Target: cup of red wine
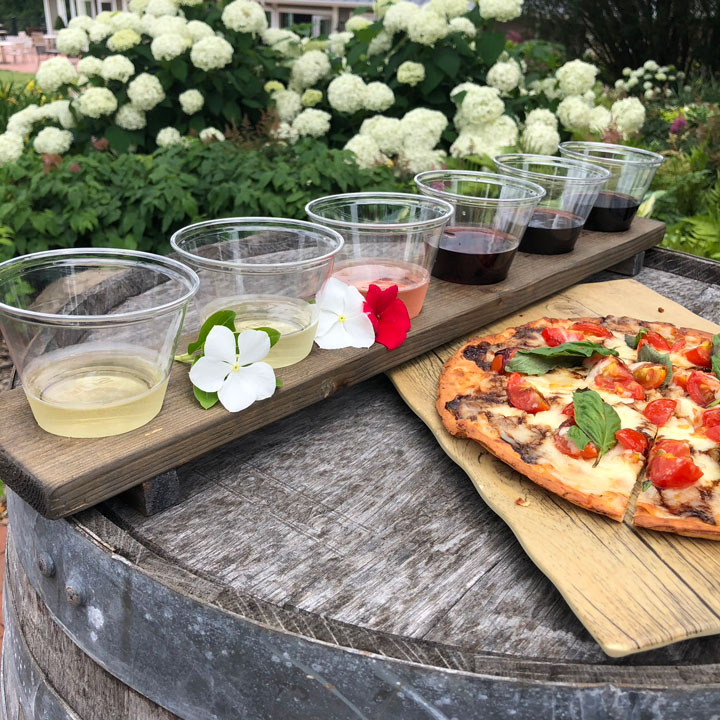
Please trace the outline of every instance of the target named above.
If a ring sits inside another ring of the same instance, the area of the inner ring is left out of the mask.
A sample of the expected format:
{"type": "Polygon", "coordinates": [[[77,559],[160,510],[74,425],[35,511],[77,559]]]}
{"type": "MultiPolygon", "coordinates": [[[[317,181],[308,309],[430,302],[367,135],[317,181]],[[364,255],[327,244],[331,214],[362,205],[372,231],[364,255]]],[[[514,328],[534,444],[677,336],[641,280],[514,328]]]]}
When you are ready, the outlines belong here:
{"type": "Polygon", "coordinates": [[[399,193],[347,193],[315,199],[305,206],[306,213],[314,222],[336,230],[345,240],[343,249],[336,259],[333,276],[367,294],[369,284],[375,284],[384,289],[392,285],[398,285],[398,296],[406,305],[410,319],[420,314],[430,281],[430,273],[444,228],[453,215],[453,206],[444,200],[399,193]]]}
{"type": "Polygon", "coordinates": [[[562,157],[588,162],[602,167],[610,171],[610,177],[605,186],[598,196],[585,224],[585,229],[603,232],[620,232],[628,230],[651,183],[657,169],[664,161],[663,156],[643,149],[606,143],[574,141],[560,143],[559,150],[562,157]]]}
{"type": "Polygon", "coordinates": [[[545,189],[533,182],[492,173],[452,170],[432,170],[415,175],[414,181],[420,192],[426,196],[451,202],[455,209],[455,216],[442,235],[432,273],[434,277],[451,282],[475,285],[493,284],[505,280],[522,237],[539,201],[545,196],[545,189]]]}
{"type": "Polygon", "coordinates": [[[498,156],[494,158],[499,173],[515,178],[519,178],[535,182],[545,190],[546,194],[538,204],[520,243],[519,251],[536,254],[551,255],[571,252],[601,190],[610,177],[610,173],[607,169],[582,161],[543,155],[513,153],[498,156]]]}

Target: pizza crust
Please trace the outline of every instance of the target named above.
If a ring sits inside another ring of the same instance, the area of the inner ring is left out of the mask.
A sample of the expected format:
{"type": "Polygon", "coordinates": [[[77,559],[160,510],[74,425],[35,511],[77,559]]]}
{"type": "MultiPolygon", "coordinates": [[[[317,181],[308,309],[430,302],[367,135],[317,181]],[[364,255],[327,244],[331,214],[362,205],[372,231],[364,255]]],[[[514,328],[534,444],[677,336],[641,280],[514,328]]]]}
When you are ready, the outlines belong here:
{"type": "Polygon", "coordinates": [[[720,540],[720,527],[704,522],[698,518],[673,516],[663,513],[661,509],[653,505],[638,502],[633,520],[635,526],[657,531],[666,532],[692,537],[714,540],[720,540]]]}

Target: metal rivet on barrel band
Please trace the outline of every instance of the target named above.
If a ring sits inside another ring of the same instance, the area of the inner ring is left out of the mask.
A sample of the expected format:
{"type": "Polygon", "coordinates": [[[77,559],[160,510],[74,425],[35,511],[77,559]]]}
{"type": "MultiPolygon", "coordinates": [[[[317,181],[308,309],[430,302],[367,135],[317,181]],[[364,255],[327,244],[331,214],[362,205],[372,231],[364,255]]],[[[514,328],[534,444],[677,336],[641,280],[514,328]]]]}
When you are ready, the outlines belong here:
{"type": "Polygon", "coordinates": [[[66,586],[65,591],[67,602],[74,607],[79,607],[84,604],[86,597],[85,591],[81,584],[75,580],[70,580],[66,586]]]}
{"type": "Polygon", "coordinates": [[[56,569],[54,561],[50,555],[46,552],[42,552],[38,554],[37,565],[40,572],[44,577],[50,578],[55,575],[56,569]]]}

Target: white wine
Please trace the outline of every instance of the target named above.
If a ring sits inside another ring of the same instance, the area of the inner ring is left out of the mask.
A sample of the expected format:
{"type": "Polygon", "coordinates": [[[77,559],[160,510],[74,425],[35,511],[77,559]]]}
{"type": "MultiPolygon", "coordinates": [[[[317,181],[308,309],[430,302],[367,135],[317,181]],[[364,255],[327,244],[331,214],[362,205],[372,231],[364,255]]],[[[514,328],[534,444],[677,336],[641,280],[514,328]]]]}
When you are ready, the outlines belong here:
{"type": "Polygon", "coordinates": [[[23,386],[34,416],[39,426],[51,434],[75,438],[96,438],[120,434],[143,426],[158,414],[162,406],[168,382],[157,366],[143,356],[142,348],[89,347],[82,345],[49,353],[36,361],[25,370],[23,386]]]}
{"type": "Polygon", "coordinates": [[[271,349],[264,361],[274,368],[280,368],[292,365],[304,359],[311,352],[317,329],[318,317],[316,306],[300,299],[281,296],[251,295],[220,299],[207,306],[203,313],[206,318],[222,309],[233,310],[236,314],[235,325],[237,332],[264,327],[272,328],[281,333],[281,337],[271,349]]]}

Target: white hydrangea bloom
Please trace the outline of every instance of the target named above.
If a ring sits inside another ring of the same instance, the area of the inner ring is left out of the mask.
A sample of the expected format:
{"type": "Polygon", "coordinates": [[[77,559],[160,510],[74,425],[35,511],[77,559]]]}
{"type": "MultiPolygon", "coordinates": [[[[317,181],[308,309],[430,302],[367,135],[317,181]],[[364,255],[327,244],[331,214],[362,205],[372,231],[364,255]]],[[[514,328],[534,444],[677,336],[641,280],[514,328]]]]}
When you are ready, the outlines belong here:
{"type": "Polygon", "coordinates": [[[506,22],[519,17],[522,13],[523,0],[479,0],[478,4],[481,17],[485,19],[495,19],[501,22],[506,22]]]}
{"type": "Polygon", "coordinates": [[[610,125],[612,121],[611,112],[606,108],[602,106],[597,106],[591,109],[589,120],[589,129],[595,133],[604,133],[610,125]]]}
{"type": "Polygon", "coordinates": [[[446,153],[442,150],[437,150],[426,148],[406,148],[400,155],[397,162],[406,169],[411,174],[415,174],[426,171],[442,168],[446,159],[446,153]]]}
{"type": "Polygon", "coordinates": [[[224,8],[221,19],[224,25],[228,28],[237,32],[250,33],[254,35],[261,33],[267,28],[267,20],[265,12],[260,4],[251,0],[235,0],[224,8]]]}
{"type": "Polygon", "coordinates": [[[430,0],[430,6],[433,10],[449,19],[464,15],[469,9],[469,5],[468,0],[430,0]]]}
{"type": "Polygon", "coordinates": [[[643,83],[643,87],[645,90],[649,89],[653,87],[653,83],[649,81],[647,81],[643,83]]]}
{"type": "Polygon", "coordinates": [[[173,16],[177,14],[178,10],[178,4],[173,0],[150,0],[146,8],[146,13],[156,16],[173,16]]]}
{"type": "Polygon", "coordinates": [[[419,6],[412,2],[403,0],[395,4],[390,7],[385,14],[383,25],[385,31],[392,35],[397,32],[403,31],[407,31],[410,21],[421,12],[419,6]]]}
{"type": "Polygon", "coordinates": [[[559,89],[563,96],[581,95],[587,91],[592,89],[598,72],[598,68],[591,64],[578,60],[573,60],[566,63],[557,70],[555,74],[559,84],[559,89]]]}
{"type": "Polygon", "coordinates": [[[344,32],[336,32],[328,34],[328,50],[333,54],[341,57],[345,55],[345,49],[347,42],[352,39],[354,33],[346,31],[344,32]]]}
{"type": "Polygon", "coordinates": [[[186,38],[189,44],[193,41],[187,28],[188,22],[184,17],[178,16],[166,16],[157,18],[151,15],[144,15],[141,19],[144,33],[154,38],[164,34],[175,34],[180,35],[186,38]]]}
{"type": "Polygon", "coordinates": [[[70,109],[70,100],[58,100],[42,106],[36,111],[38,118],[52,119],[57,122],[65,129],[73,128],[76,124],[74,116],[70,109]]]}
{"type": "Polygon", "coordinates": [[[562,96],[557,79],[553,77],[549,77],[540,81],[539,86],[540,92],[544,93],[547,98],[551,100],[554,99],[561,98],[562,96]]]}
{"type": "Polygon", "coordinates": [[[118,105],[116,97],[109,89],[101,87],[90,87],[79,97],[78,104],[79,110],[83,115],[93,118],[97,118],[114,113],[117,109],[118,105]]]}
{"type": "Polygon", "coordinates": [[[98,75],[102,72],[103,61],[96,57],[88,55],[82,58],[78,63],[76,67],[77,68],[77,72],[89,77],[98,75]]]}
{"type": "Polygon", "coordinates": [[[98,22],[94,22],[87,31],[87,33],[91,42],[96,43],[102,42],[108,36],[113,34],[113,30],[110,24],[98,22]]]}
{"type": "Polygon", "coordinates": [[[405,61],[398,67],[396,76],[399,83],[414,86],[423,81],[426,75],[424,64],[410,61],[405,61]]]}
{"type": "Polygon", "coordinates": [[[58,51],[66,55],[75,56],[79,55],[89,43],[89,39],[85,30],[78,28],[66,28],[59,31],[57,37],[57,47],[58,51]]]}
{"type": "Polygon", "coordinates": [[[182,109],[185,114],[191,115],[200,111],[204,105],[204,98],[200,91],[196,89],[188,89],[179,95],[179,99],[182,109]]]}
{"type": "Polygon", "coordinates": [[[277,28],[269,28],[262,32],[262,42],[276,50],[282,54],[290,57],[297,56],[302,52],[300,36],[290,30],[277,28]]]}
{"type": "Polygon", "coordinates": [[[63,154],[69,150],[72,144],[73,136],[71,132],[52,127],[47,127],[40,130],[33,143],[33,147],[38,154],[63,154]]]}
{"type": "Polygon", "coordinates": [[[330,128],[331,115],[325,111],[307,108],[303,110],[292,122],[292,128],[300,136],[309,136],[317,138],[327,134],[330,128]]]}
{"type": "Polygon", "coordinates": [[[616,80],[614,84],[615,89],[623,90],[625,87],[625,82],[622,78],[617,80],[616,80]]]}
{"type": "Polygon", "coordinates": [[[557,130],[558,124],[557,117],[549,110],[542,108],[536,108],[528,113],[525,119],[525,123],[526,127],[537,124],[541,124],[551,128],[557,130]]]}
{"type": "Polygon", "coordinates": [[[632,69],[628,67],[624,67],[626,68],[623,68],[622,73],[623,76],[628,77],[631,75],[632,71],[632,69]]]}
{"type": "Polygon", "coordinates": [[[128,97],[133,105],[140,110],[147,111],[151,110],[157,105],[164,100],[165,94],[160,81],[154,76],[147,73],[142,73],[132,80],[129,84],[127,90],[128,97]]]}
{"type": "Polygon", "coordinates": [[[383,30],[382,30],[372,39],[368,47],[368,56],[373,56],[387,53],[392,48],[393,42],[393,35],[383,30]]]}
{"type": "Polygon", "coordinates": [[[477,29],[470,19],[462,17],[454,17],[449,22],[449,33],[461,33],[471,38],[477,37],[477,29]]]}
{"type": "Polygon", "coordinates": [[[194,66],[206,71],[222,68],[232,61],[233,53],[233,48],[231,44],[222,38],[216,36],[203,38],[193,45],[191,52],[191,61],[194,66]]]}
{"type": "Polygon", "coordinates": [[[225,137],[223,133],[217,129],[213,127],[207,127],[200,131],[199,135],[199,139],[203,142],[207,144],[211,143],[216,141],[221,142],[225,140],[225,137]]]}
{"type": "Polygon", "coordinates": [[[142,25],[140,19],[137,14],[130,12],[119,11],[113,13],[110,22],[111,27],[116,31],[124,29],[131,29],[139,33],[142,31],[142,25]]]}
{"type": "Polygon", "coordinates": [[[556,128],[543,123],[535,123],[526,126],[520,140],[521,146],[525,152],[546,155],[554,155],[557,151],[560,140],[560,136],[556,128]]]}
{"type": "Polygon", "coordinates": [[[170,61],[182,54],[187,49],[188,44],[184,37],[179,34],[168,33],[157,36],[151,43],[151,51],[154,58],[160,61],[170,61]]]}
{"type": "Polygon", "coordinates": [[[481,155],[492,149],[484,145],[481,139],[474,134],[462,131],[450,147],[449,152],[452,157],[461,158],[473,155],[481,155]]]}
{"type": "Polygon", "coordinates": [[[126,57],[122,55],[112,55],[105,58],[102,62],[102,68],[100,74],[106,81],[115,80],[126,83],[135,72],[134,64],[126,57]]]}
{"type": "Polygon", "coordinates": [[[345,23],[345,30],[352,33],[355,33],[367,27],[371,24],[371,20],[361,15],[352,15],[345,23]]]}
{"type": "Polygon", "coordinates": [[[647,99],[651,99],[654,97],[655,93],[654,89],[650,89],[645,91],[644,96],[647,99]]]}
{"type": "Polygon", "coordinates": [[[45,61],[40,65],[35,78],[37,85],[46,92],[55,92],[64,84],[70,84],[76,81],[78,77],[74,67],[67,58],[61,57],[56,57],[45,61]]]}
{"type": "Polygon", "coordinates": [[[363,121],[359,133],[361,135],[367,135],[373,138],[381,151],[387,155],[396,155],[400,153],[403,147],[404,141],[404,134],[402,128],[400,119],[377,115],[363,121]]]}
{"type": "Polygon", "coordinates": [[[178,0],[180,6],[190,6],[190,7],[199,5],[200,4],[206,0],[178,0]]]}
{"type": "Polygon", "coordinates": [[[411,18],[408,23],[407,32],[410,39],[414,42],[424,45],[432,46],[439,40],[445,38],[449,31],[449,27],[444,17],[433,10],[425,8],[411,18]]]}
{"type": "Polygon", "coordinates": [[[194,43],[206,37],[210,37],[214,36],[214,31],[209,25],[204,22],[197,20],[192,20],[186,23],[186,30],[192,41],[194,43]]]}
{"type": "Polygon", "coordinates": [[[385,15],[388,9],[399,0],[375,0],[374,7],[374,14],[377,19],[382,19],[385,15]]]}
{"type": "Polygon", "coordinates": [[[10,163],[16,162],[22,155],[24,145],[22,136],[10,132],[6,132],[0,135],[0,166],[10,163]]]}
{"type": "Polygon", "coordinates": [[[626,82],[625,86],[625,90],[629,90],[638,85],[639,81],[637,77],[632,77],[626,82]]]}
{"type": "Polygon", "coordinates": [[[451,99],[456,102],[458,95],[464,91],[465,95],[455,116],[455,125],[461,131],[466,130],[470,131],[473,126],[494,121],[502,115],[505,107],[504,102],[500,99],[498,89],[487,86],[479,86],[473,83],[463,83],[451,91],[451,99]]]}
{"type": "Polygon", "coordinates": [[[283,122],[291,123],[302,110],[302,103],[300,94],[292,90],[281,90],[273,93],[272,96],[279,119],[283,122]]]}
{"type": "Polygon", "coordinates": [[[659,67],[658,63],[653,60],[647,60],[643,65],[643,69],[652,72],[658,71],[659,67]]]}
{"type": "Polygon", "coordinates": [[[139,15],[145,12],[149,3],[149,0],[130,0],[128,6],[130,11],[138,14],[139,15]]]}
{"type": "Polygon", "coordinates": [[[94,21],[90,16],[86,15],[79,15],[71,19],[68,23],[68,28],[76,29],[80,29],[87,32],[92,25],[94,21]]]}
{"type": "Polygon", "coordinates": [[[591,108],[583,98],[579,96],[569,96],[562,100],[557,109],[557,116],[564,127],[569,130],[587,130],[589,127],[591,108]]]}
{"type": "Polygon", "coordinates": [[[183,139],[178,130],[173,127],[165,127],[159,131],[156,137],[156,144],[160,147],[166,147],[183,144],[183,139]]]}
{"type": "Polygon", "coordinates": [[[522,72],[519,64],[514,59],[502,62],[498,62],[490,68],[487,74],[487,84],[498,89],[503,93],[509,93],[520,85],[522,78],[522,72]]]}
{"type": "Polygon", "coordinates": [[[110,25],[113,12],[107,11],[102,11],[95,18],[96,22],[110,25]]]}
{"type": "Polygon", "coordinates": [[[296,130],[294,130],[291,124],[286,122],[281,122],[273,134],[275,139],[284,143],[294,144],[298,139],[298,134],[296,130]]]}
{"type": "Polygon", "coordinates": [[[371,82],[365,86],[363,105],[365,109],[375,112],[382,112],[392,106],[395,100],[394,94],[391,88],[383,82],[371,82]]]}
{"type": "Polygon", "coordinates": [[[322,91],[315,89],[306,89],[303,93],[301,97],[301,102],[304,107],[313,107],[322,101],[323,95],[322,91]]]}
{"type": "Polygon", "coordinates": [[[330,72],[331,67],[330,62],[326,54],[319,50],[310,50],[295,60],[291,70],[291,80],[292,84],[302,89],[315,85],[330,72]]]}
{"type": "Polygon", "coordinates": [[[400,127],[403,134],[405,148],[424,148],[431,149],[438,143],[448,123],[447,119],[443,113],[425,108],[415,108],[404,115],[400,122],[400,127]]]}
{"type": "Polygon", "coordinates": [[[42,114],[39,108],[35,103],[11,115],[8,120],[6,132],[17,135],[21,137],[25,137],[32,131],[34,123],[42,118],[42,114]]]}
{"type": "Polygon", "coordinates": [[[330,106],[337,111],[345,113],[354,113],[364,108],[366,86],[364,81],[360,76],[348,73],[337,76],[331,81],[327,89],[327,96],[330,106]]]}
{"type": "Polygon", "coordinates": [[[120,127],[127,130],[139,130],[144,128],[147,123],[145,113],[131,104],[125,104],[119,108],[115,116],[115,123],[120,127]]]}
{"type": "Polygon", "coordinates": [[[646,115],[644,106],[637,98],[633,97],[616,101],[611,108],[612,120],[615,126],[625,137],[640,130],[644,124],[646,115]]]}
{"type": "Polygon", "coordinates": [[[124,29],[113,33],[107,42],[108,49],[114,52],[124,52],[141,43],[142,39],[139,33],[131,29],[124,29]]]}
{"type": "Polygon", "coordinates": [[[354,153],[357,166],[362,169],[369,169],[377,165],[387,164],[388,159],[382,152],[375,141],[372,136],[368,135],[357,134],[350,139],[345,145],[343,149],[348,150],[354,153]]]}

